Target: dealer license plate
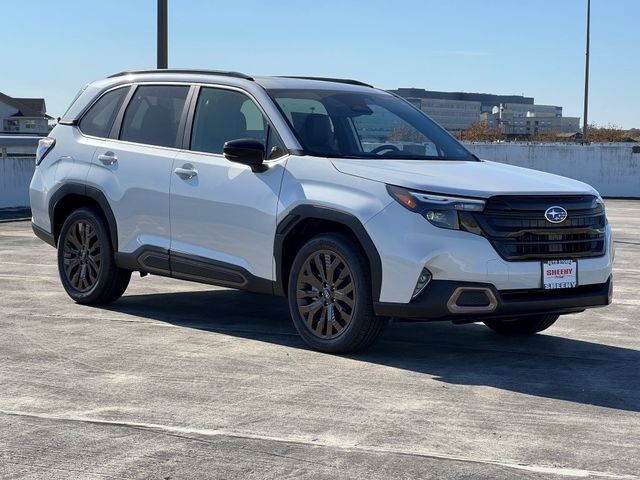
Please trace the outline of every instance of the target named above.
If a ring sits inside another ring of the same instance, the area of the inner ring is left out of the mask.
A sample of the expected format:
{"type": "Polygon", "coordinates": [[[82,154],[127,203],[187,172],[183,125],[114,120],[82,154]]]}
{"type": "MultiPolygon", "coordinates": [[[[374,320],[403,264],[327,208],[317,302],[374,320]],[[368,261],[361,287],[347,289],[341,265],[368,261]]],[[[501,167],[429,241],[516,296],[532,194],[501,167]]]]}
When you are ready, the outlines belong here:
{"type": "Polygon", "coordinates": [[[573,260],[550,260],[542,263],[543,288],[548,290],[553,289],[575,288],[577,285],[577,262],[573,260]]]}

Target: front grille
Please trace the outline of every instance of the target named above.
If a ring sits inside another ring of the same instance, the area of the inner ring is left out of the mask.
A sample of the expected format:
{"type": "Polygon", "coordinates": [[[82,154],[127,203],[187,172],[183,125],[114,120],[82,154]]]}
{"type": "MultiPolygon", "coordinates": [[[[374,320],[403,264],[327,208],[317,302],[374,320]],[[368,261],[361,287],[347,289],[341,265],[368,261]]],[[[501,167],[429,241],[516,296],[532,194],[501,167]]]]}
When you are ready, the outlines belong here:
{"type": "Polygon", "coordinates": [[[488,238],[494,247],[503,258],[509,260],[525,260],[563,258],[567,259],[602,256],[605,252],[605,237],[606,219],[603,205],[597,201],[596,196],[566,196],[562,197],[532,196],[517,197],[503,196],[490,197],[483,213],[471,214],[482,234],[488,238]],[[567,211],[568,215],[565,221],[555,224],[546,220],[544,211],[553,206],[561,206],[567,211]]]}

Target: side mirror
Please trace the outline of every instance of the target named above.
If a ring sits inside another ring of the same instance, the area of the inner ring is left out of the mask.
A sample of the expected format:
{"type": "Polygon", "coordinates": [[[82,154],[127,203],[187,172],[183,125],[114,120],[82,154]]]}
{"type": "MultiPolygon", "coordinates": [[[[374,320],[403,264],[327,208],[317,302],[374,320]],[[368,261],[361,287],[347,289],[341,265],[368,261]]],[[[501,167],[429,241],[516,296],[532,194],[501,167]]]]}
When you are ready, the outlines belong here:
{"type": "Polygon", "coordinates": [[[229,161],[249,165],[254,172],[262,172],[268,168],[263,164],[265,157],[265,147],[263,143],[257,140],[249,138],[245,138],[228,141],[224,144],[223,151],[224,155],[229,161]]]}

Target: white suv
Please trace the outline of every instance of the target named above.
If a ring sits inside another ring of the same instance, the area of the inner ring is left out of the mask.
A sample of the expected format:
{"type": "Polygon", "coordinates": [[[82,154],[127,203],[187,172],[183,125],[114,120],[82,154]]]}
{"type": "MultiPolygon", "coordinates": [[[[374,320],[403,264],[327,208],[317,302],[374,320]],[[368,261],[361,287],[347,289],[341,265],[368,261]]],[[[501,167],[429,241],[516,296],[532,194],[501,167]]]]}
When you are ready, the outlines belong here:
{"type": "Polygon", "coordinates": [[[59,272],[64,289],[77,303],[96,304],[111,302],[123,295],[133,271],[287,296],[293,321],[302,338],[316,350],[344,353],[368,346],[380,335],[389,318],[482,322],[501,334],[531,334],[549,327],[561,315],[611,303],[613,245],[602,199],[592,187],[571,179],[478,159],[416,107],[392,94],[356,81],[324,78],[254,77],[232,72],[165,70],[121,73],[85,86],[51,134],[40,142],[30,191],[34,233],[58,249],[59,272]]]}

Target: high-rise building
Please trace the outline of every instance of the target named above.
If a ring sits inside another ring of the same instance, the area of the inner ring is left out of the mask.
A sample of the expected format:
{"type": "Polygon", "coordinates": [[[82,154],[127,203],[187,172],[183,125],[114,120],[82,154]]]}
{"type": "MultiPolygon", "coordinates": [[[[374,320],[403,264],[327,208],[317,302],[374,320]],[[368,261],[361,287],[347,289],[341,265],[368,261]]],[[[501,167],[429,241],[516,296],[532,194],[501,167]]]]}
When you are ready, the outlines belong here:
{"type": "Polygon", "coordinates": [[[579,132],[580,117],[562,117],[562,107],[549,105],[526,105],[510,103],[505,103],[494,107],[491,113],[483,113],[480,117],[480,121],[486,121],[488,125],[499,128],[503,134],[509,137],[533,137],[546,134],[573,134],[579,132]]]}
{"type": "Polygon", "coordinates": [[[562,117],[562,106],[534,104],[534,98],[517,95],[500,95],[479,93],[430,91],[417,88],[401,88],[390,91],[402,97],[426,113],[442,126],[454,134],[468,129],[471,125],[480,121],[486,121],[489,125],[499,128],[507,137],[529,137],[549,133],[574,133],[579,131],[579,117],[562,117]]]}

